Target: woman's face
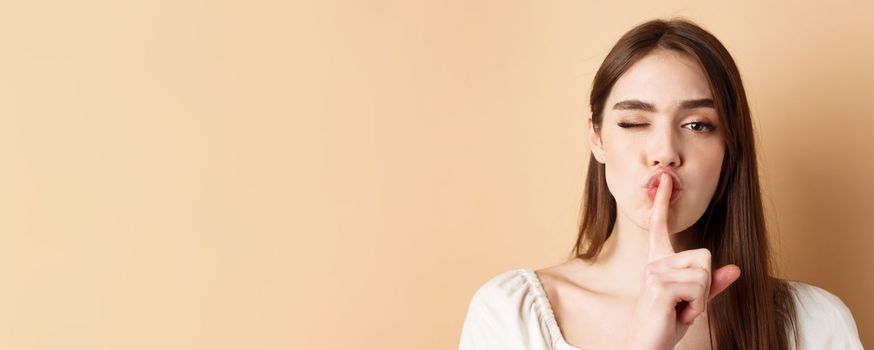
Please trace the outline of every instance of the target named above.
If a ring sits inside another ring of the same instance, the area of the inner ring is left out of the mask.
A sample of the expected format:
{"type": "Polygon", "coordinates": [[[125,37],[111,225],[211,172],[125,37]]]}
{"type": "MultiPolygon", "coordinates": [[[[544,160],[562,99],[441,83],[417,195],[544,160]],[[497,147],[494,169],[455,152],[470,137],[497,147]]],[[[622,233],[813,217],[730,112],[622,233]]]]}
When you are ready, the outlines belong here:
{"type": "Polygon", "coordinates": [[[619,220],[629,221],[644,229],[648,229],[654,191],[651,178],[666,170],[674,176],[674,193],[670,204],[668,228],[671,233],[680,232],[690,227],[702,216],[715,192],[719,180],[724,153],[724,140],[721,122],[714,107],[707,79],[702,69],[692,58],[673,51],[656,49],[633,65],[617,80],[606,101],[599,135],[590,128],[592,152],[597,160],[605,165],[607,186],[617,202],[619,220]]]}

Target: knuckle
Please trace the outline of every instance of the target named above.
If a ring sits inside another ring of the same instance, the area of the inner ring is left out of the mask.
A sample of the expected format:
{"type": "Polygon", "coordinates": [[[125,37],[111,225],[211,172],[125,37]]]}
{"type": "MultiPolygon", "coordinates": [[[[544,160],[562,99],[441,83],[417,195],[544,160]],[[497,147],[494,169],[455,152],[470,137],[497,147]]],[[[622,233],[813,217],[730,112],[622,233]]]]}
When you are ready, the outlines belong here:
{"type": "Polygon", "coordinates": [[[699,259],[706,264],[703,265],[707,266],[711,266],[712,256],[712,254],[709,249],[705,248],[700,248],[696,250],[696,254],[699,258],[699,259]]]}
{"type": "Polygon", "coordinates": [[[663,300],[672,298],[673,294],[667,283],[662,281],[658,281],[651,285],[651,287],[656,297],[663,300]]]}
{"type": "Polygon", "coordinates": [[[703,296],[706,291],[707,287],[703,284],[700,284],[696,283],[695,286],[695,292],[697,295],[701,295],[703,296]]]}
{"type": "Polygon", "coordinates": [[[700,268],[694,270],[696,270],[696,279],[699,281],[705,282],[709,280],[710,276],[710,274],[707,270],[700,268]]]}

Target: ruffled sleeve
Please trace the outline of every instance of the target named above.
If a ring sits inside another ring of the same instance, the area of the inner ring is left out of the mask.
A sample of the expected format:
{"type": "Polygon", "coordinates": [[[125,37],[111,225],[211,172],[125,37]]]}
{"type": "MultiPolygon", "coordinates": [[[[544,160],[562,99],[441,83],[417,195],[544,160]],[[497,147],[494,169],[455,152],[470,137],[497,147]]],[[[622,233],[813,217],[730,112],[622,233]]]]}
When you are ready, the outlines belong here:
{"type": "Polygon", "coordinates": [[[550,306],[541,286],[530,269],[519,269],[502,273],[490,279],[475,292],[470,302],[461,333],[459,349],[463,350],[486,349],[541,349],[580,350],[567,344],[561,336],[550,306]]]}
{"type": "MultiPolygon", "coordinates": [[[[857,327],[851,312],[839,297],[819,287],[801,282],[795,281],[788,281],[793,290],[793,294],[796,308],[799,336],[799,349],[863,349],[858,333],[857,327]]],[[[790,343],[794,342],[791,336],[790,343]]]]}

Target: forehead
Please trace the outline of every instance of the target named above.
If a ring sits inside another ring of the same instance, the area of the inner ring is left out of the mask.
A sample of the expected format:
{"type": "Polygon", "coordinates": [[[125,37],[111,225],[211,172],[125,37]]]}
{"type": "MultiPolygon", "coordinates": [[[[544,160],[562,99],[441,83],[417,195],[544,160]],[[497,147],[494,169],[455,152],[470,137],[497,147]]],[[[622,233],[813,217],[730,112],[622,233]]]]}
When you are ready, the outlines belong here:
{"type": "Polygon", "coordinates": [[[657,49],[651,52],[635,63],[621,75],[613,87],[607,101],[607,110],[617,101],[632,99],[647,101],[654,103],[657,109],[673,108],[682,101],[693,99],[712,98],[705,73],[694,59],[686,55],[673,51],[657,49]]]}

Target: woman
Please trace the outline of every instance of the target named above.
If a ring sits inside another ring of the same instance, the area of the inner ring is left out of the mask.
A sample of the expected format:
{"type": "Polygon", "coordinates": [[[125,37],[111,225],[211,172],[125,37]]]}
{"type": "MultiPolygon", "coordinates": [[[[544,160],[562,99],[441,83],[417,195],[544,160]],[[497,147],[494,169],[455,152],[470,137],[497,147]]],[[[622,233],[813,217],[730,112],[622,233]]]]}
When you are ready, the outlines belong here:
{"type": "Polygon", "coordinates": [[[688,20],[677,19],[668,21],[654,20],[641,24],[624,35],[606,57],[594,79],[590,100],[592,114],[588,121],[591,148],[583,217],[572,260],[540,270],[519,269],[503,273],[486,282],[472,298],[461,334],[461,349],[827,349],[862,349],[853,316],[838,297],[816,286],[773,277],[759,185],[750,111],[737,67],[724,46],[711,34],[688,20]]]}

